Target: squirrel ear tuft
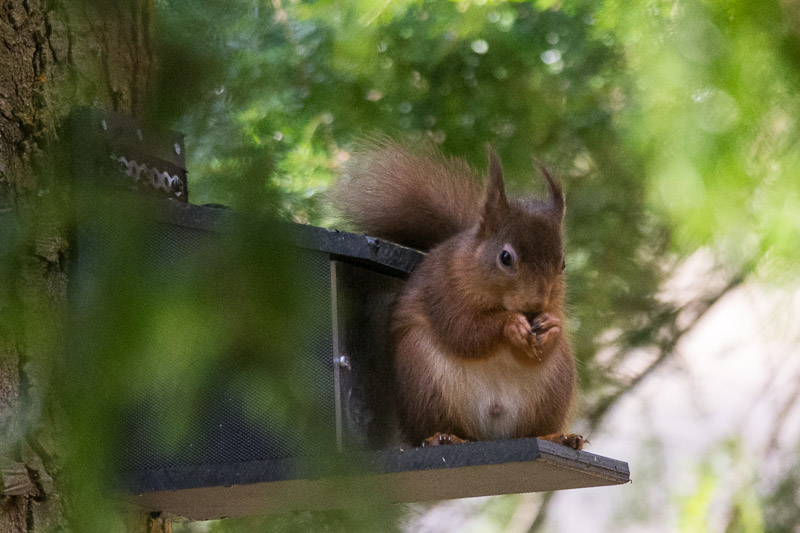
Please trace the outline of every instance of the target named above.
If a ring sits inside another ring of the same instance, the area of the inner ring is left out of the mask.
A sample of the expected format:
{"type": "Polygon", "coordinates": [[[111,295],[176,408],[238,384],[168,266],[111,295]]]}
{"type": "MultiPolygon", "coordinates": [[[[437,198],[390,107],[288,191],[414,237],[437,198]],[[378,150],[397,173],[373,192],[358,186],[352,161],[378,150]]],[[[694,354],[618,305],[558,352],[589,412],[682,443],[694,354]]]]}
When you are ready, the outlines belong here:
{"type": "Polygon", "coordinates": [[[565,212],[565,202],[562,187],[551,175],[547,169],[542,163],[537,161],[536,163],[540,171],[546,182],[548,190],[550,203],[551,207],[560,220],[563,220],[565,212]]]}
{"type": "Polygon", "coordinates": [[[508,213],[509,207],[505,192],[502,167],[499,157],[487,142],[487,148],[489,163],[489,177],[486,190],[486,194],[480,224],[480,234],[485,236],[502,226],[508,213]]]}

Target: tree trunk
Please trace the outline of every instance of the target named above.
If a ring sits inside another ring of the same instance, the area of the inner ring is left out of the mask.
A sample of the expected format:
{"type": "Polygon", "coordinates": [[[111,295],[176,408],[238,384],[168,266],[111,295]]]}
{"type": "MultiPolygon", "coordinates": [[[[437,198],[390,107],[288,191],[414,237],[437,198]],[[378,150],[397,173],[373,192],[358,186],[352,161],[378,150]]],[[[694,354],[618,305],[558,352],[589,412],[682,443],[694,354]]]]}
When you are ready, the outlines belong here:
{"type": "Polygon", "coordinates": [[[53,367],[53,333],[57,334],[65,306],[67,280],[65,257],[70,253],[64,229],[48,207],[68,200],[69,191],[63,179],[68,175],[50,156],[63,137],[65,119],[74,107],[87,104],[137,116],[142,112],[153,75],[154,59],[152,49],[153,1],[0,0],[0,197],[0,474],[0,533],[81,529],[77,524],[70,528],[64,510],[70,495],[60,492],[60,455],[56,445],[58,426],[55,406],[44,402],[53,367]],[[14,249],[10,219],[22,222],[22,243],[14,249]],[[35,309],[37,320],[46,317],[46,324],[26,320],[35,309]],[[30,220],[36,220],[35,231],[27,235],[30,220]]]}

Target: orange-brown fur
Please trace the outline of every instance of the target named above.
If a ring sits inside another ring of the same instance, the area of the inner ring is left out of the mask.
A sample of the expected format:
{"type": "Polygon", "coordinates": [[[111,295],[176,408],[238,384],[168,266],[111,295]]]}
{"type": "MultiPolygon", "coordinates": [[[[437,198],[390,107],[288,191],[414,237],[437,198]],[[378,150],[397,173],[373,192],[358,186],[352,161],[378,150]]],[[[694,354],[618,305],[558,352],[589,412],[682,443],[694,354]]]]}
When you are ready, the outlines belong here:
{"type": "Polygon", "coordinates": [[[560,187],[543,170],[548,186],[549,200],[510,201],[506,198],[499,159],[490,151],[489,183],[484,187],[464,162],[445,159],[428,150],[427,157],[416,157],[393,141],[379,141],[357,155],[334,195],[345,214],[363,231],[404,244],[431,251],[409,280],[396,302],[392,331],[400,420],[405,437],[415,445],[439,431],[471,440],[540,436],[563,432],[570,411],[575,381],[574,359],[563,330],[564,281],[562,272],[563,256],[561,232],[564,204],[560,187]],[[511,267],[501,261],[503,251],[514,252],[511,267]]]}

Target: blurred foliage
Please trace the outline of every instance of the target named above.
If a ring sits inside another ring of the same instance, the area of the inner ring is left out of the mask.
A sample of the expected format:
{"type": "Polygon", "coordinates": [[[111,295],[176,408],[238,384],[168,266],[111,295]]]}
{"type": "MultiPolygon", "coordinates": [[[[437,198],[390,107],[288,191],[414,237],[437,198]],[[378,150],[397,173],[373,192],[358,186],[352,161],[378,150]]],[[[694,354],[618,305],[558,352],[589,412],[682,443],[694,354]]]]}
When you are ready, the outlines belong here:
{"type": "MultiPolygon", "coordinates": [[[[338,224],[323,197],[358,138],[381,131],[413,143],[426,141],[483,169],[487,141],[501,154],[512,191],[520,194],[543,193],[531,159],[540,158],[564,180],[567,196],[567,263],[571,334],[580,365],[584,413],[601,413],[594,408],[628,389],[625,358],[637,348],[653,357],[682,333],[676,324],[684,308],[666,301],[659,291],[678,263],[702,247],[713,252],[721,279],[753,274],[775,284],[797,276],[800,235],[800,151],[797,120],[800,108],[800,5],[796,0],[736,1],[596,0],[320,1],[250,0],[216,1],[156,0],[156,53],[161,66],[150,117],[186,133],[192,203],[219,202],[247,214],[328,226],[338,224]]],[[[298,407],[313,430],[316,399],[306,396],[297,359],[263,355],[297,353],[307,310],[303,293],[294,291],[299,268],[273,221],[248,222],[230,230],[242,238],[199,248],[179,259],[172,273],[156,272],[138,252],[156,231],[135,214],[115,210],[98,214],[109,246],[123,242],[112,264],[97,269],[68,329],[71,349],[49,394],[67,416],[79,505],[97,507],[117,442],[98,429],[123,423],[123,410],[156,393],[181,416],[154,413],[154,432],[176,449],[204,406],[194,392],[223,375],[270,405],[252,405],[251,414],[289,422],[298,407]]],[[[20,294],[19,264],[35,240],[35,232],[15,231],[0,225],[0,286],[13,321],[0,326],[56,355],[64,336],[47,311],[35,305],[49,296],[20,294]]],[[[214,523],[210,531],[390,530],[399,526],[401,508],[375,508],[214,523]]],[[[798,489],[789,476],[769,497],[743,490],[730,498],[739,517],[735,531],[789,531],[797,516],[785,511],[798,489]]],[[[704,469],[695,490],[679,502],[686,531],[703,530],[710,501],[721,482],[715,469],[704,469]]],[[[114,531],[118,516],[95,509],[96,524],[84,530],[114,531]]],[[[493,503],[493,522],[503,523],[516,500],[493,503]]],[[[50,415],[32,411],[31,427],[50,415]]],[[[87,197],[87,213],[98,207],[87,197]]]]}
{"type": "Polygon", "coordinates": [[[158,224],[158,212],[96,197],[84,189],[78,209],[78,267],[71,272],[67,355],[57,369],[58,378],[50,390],[66,420],[67,485],[73,514],[81,517],[90,503],[96,519],[82,524],[80,531],[115,531],[120,527],[114,505],[103,494],[126,480],[122,472],[132,468],[162,468],[176,463],[194,465],[215,461],[215,454],[204,449],[205,439],[235,455],[242,446],[259,444],[227,443],[225,430],[252,431],[254,440],[264,421],[270,421],[288,454],[320,456],[335,439],[332,414],[321,406],[330,402],[314,380],[321,363],[304,356],[313,351],[328,320],[314,296],[321,290],[307,273],[307,258],[285,240],[285,231],[274,221],[248,217],[234,218],[221,211],[216,226],[226,234],[224,239],[158,224]],[[141,454],[144,449],[160,451],[141,454]]]}
{"type": "MultiPolygon", "coordinates": [[[[606,403],[619,397],[630,383],[623,370],[637,348],[656,361],[667,355],[682,332],[677,323],[686,307],[666,302],[658,292],[677,264],[702,246],[717,258],[718,275],[734,286],[740,277],[754,274],[773,283],[793,279],[797,272],[800,232],[797,131],[800,18],[796,2],[782,2],[566,1],[507,2],[486,0],[443,2],[405,0],[393,2],[242,2],[228,9],[240,9],[236,25],[211,25],[225,52],[228,67],[202,105],[183,118],[179,126],[188,133],[196,198],[227,202],[223,189],[238,176],[239,159],[224,156],[231,139],[243,139],[249,148],[274,153],[275,171],[263,183],[280,190],[280,204],[266,207],[296,221],[332,226],[338,223],[325,208],[323,194],[359,137],[379,131],[413,142],[429,142],[484,169],[484,143],[489,142],[501,153],[512,190],[520,194],[541,191],[530,158],[541,158],[562,177],[568,194],[567,251],[571,330],[581,372],[585,412],[603,416],[606,403]]],[[[686,503],[687,521],[697,506],[686,503]]]]}
{"type": "Polygon", "coordinates": [[[736,440],[728,440],[712,448],[710,455],[699,464],[697,475],[698,479],[693,488],[694,492],[679,497],[681,510],[680,515],[679,531],[689,533],[711,531],[724,531],[728,533],[762,533],[766,531],[761,499],[756,490],[757,467],[744,451],[736,440]]]}
{"type": "Polygon", "coordinates": [[[800,507],[797,503],[800,486],[800,454],[796,454],[793,462],[766,492],[763,504],[763,511],[766,531],[770,533],[791,533],[795,532],[800,521],[800,507]]]}

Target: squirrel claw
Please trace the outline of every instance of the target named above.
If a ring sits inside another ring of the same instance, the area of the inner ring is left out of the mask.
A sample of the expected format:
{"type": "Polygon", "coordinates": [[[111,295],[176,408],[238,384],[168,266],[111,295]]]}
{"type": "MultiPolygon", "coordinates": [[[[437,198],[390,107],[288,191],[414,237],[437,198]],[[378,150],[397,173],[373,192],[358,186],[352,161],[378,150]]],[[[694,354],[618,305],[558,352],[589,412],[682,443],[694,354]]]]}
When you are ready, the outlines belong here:
{"type": "Polygon", "coordinates": [[[514,345],[523,351],[531,358],[541,361],[543,355],[541,347],[552,340],[561,329],[556,325],[560,323],[558,319],[548,314],[541,315],[532,321],[538,326],[531,326],[531,320],[522,313],[512,313],[507,320],[504,331],[506,338],[514,345]]]}
{"type": "Polygon", "coordinates": [[[437,432],[433,435],[423,440],[422,445],[423,447],[432,446],[446,445],[451,444],[458,444],[463,443],[468,441],[460,438],[454,435],[446,433],[437,432]]]}
{"type": "Polygon", "coordinates": [[[538,438],[566,446],[576,450],[582,450],[584,445],[589,442],[582,435],[574,434],[563,434],[557,433],[539,437],[538,438]]]}

